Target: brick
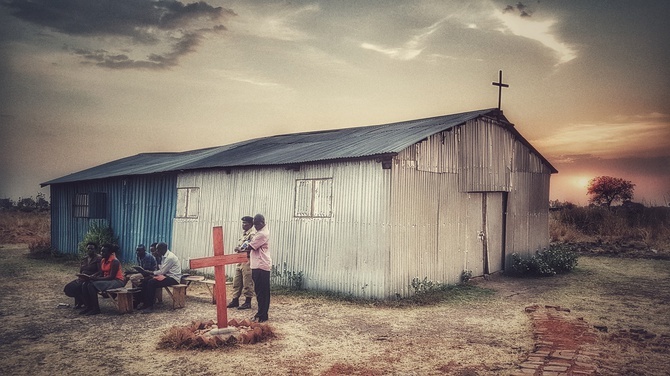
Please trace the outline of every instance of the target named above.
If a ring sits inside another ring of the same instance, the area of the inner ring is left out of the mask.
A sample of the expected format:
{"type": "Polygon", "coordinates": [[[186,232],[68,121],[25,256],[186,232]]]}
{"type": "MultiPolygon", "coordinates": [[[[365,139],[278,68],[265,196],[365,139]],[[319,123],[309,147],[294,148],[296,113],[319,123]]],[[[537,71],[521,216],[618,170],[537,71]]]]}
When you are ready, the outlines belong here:
{"type": "Polygon", "coordinates": [[[552,358],[567,360],[572,360],[573,358],[573,356],[560,354],[555,354],[550,357],[552,358]]]}
{"type": "Polygon", "coordinates": [[[581,367],[590,369],[597,368],[597,366],[591,363],[577,362],[575,362],[574,365],[578,367],[581,367]]]}
{"type": "MultiPolygon", "coordinates": [[[[567,371],[568,367],[562,366],[546,366],[542,369],[545,371],[563,372],[567,371]]],[[[546,373],[545,374],[546,376],[546,373]]]]}

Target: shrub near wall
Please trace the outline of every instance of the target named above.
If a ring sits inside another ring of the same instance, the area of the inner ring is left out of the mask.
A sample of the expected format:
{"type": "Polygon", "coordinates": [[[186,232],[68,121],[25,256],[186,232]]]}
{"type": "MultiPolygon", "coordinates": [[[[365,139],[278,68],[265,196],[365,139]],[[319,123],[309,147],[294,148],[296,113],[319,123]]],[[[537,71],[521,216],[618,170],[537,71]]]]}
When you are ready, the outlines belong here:
{"type": "Polygon", "coordinates": [[[521,277],[528,276],[551,276],[566,273],[571,271],[577,266],[578,260],[578,254],[572,250],[569,245],[563,244],[552,244],[549,248],[538,252],[537,254],[527,258],[522,257],[516,253],[512,254],[512,275],[521,277]]]}

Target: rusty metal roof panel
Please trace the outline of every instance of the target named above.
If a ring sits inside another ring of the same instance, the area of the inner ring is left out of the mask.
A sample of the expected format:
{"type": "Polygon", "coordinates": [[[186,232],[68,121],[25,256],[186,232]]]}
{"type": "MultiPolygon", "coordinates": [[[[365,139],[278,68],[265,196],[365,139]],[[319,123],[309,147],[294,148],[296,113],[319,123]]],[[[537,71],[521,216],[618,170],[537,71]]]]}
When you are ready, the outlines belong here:
{"type": "Polygon", "coordinates": [[[222,146],[184,152],[166,153],[144,153],[124,158],[94,167],[43,183],[41,186],[78,181],[124,176],[149,174],[222,167],[259,166],[284,165],[310,162],[369,157],[397,153],[409,146],[426,138],[431,135],[464,123],[469,120],[497,111],[495,108],[394,123],[351,128],[280,135],[254,139],[222,146]]]}

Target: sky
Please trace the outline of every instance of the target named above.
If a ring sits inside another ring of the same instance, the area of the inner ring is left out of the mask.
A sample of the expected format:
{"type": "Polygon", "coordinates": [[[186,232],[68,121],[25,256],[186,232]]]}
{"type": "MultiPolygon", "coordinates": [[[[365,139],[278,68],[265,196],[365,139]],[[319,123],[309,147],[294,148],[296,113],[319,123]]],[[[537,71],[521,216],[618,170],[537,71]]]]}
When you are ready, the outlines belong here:
{"type": "Polygon", "coordinates": [[[279,134],[389,123],[496,107],[499,89],[491,84],[503,70],[502,111],[525,138],[560,172],[551,176],[550,199],[587,205],[587,181],[597,176],[615,176],[635,183],[634,201],[652,205],[670,204],[670,25],[670,1],[579,0],[510,2],[493,0],[339,1],[207,1],[192,3],[169,0],[0,0],[0,198],[16,199],[49,192],[40,183],[113,160],[145,152],[186,151],[279,134]]]}

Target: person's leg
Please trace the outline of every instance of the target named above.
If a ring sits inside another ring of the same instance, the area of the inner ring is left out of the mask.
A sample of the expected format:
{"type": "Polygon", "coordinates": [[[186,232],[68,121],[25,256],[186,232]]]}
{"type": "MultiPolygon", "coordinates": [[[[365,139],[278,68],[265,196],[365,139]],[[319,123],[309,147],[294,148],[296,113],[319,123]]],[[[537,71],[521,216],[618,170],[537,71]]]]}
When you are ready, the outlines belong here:
{"type": "Polygon", "coordinates": [[[64,286],[64,291],[65,295],[74,298],[74,308],[81,308],[83,304],[83,300],[81,286],[81,281],[77,279],[72,281],[64,286]]]}
{"type": "Polygon", "coordinates": [[[249,263],[245,263],[241,265],[240,272],[243,286],[242,291],[243,296],[245,297],[245,301],[238,309],[251,309],[251,301],[254,295],[254,285],[252,277],[251,269],[249,263]]]}
{"type": "Polygon", "coordinates": [[[85,314],[90,315],[100,314],[99,304],[97,294],[98,290],[93,283],[88,283],[86,287],[86,293],[88,297],[88,301],[87,308],[88,312],[85,314]]]}
{"type": "Polygon", "coordinates": [[[256,296],[257,302],[257,306],[258,310],[254,317],[255,318],[259,317],[262,297],[260,293],[260,287],[261,285],[259,281],[260,273],[261,269],[252,269],[252,279],[254,283],[254,288],[256,296]]]}
{"type": "Polygon", "coordinates": [[[153,308],[156,297],[157,280],[153,278],[145,279],[142,288],[142,292],[144,297],[143,302],[143,309],[153,308]]]}
{"type": "Polygon", "coordinates": [[[242,292],[243,283],[242,272],[239,265],[235,267],[235,273],[233,278],[232,293],[232,298],[231,302],[227,306],[227,308],[233,308],[239,306],[239,298],[242,292]]]}
{"type": "Polygon", "coordinates": [[[267,321],[269,317],[268,315],[270,302],[270,272],[263,270],[259,270],[259,276],[258,280],[261,284],[261,288],[259,290],[262,295],[262,299],[263,300],[259,299],[259,308],[258,310],[259,314],[258,316],[259,322],[267,321]]]}
{"type": "Polygon", "coordinates": [[[179,282],[171,278],[167,277],[161,281],[159,281],[153,278],[148,281],[146,285],[147,294],[145,295],[144,308],[143,313],[149,313],[153,311],[153,305],[155,301],[156,290],[164,287],[179,284],[179,282]]]}
{"type": "Polygon", "coordinates": [[[92,303],[88,293],[88,285],[92,283],[88,282],[83,282],[80,286],[80,295],[82,298],[83,302],[85,306],[85,309],[80,312],[80,314],[85,314],[89,312],[92,303]]]}

